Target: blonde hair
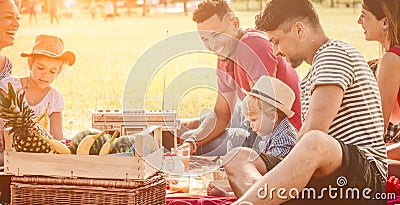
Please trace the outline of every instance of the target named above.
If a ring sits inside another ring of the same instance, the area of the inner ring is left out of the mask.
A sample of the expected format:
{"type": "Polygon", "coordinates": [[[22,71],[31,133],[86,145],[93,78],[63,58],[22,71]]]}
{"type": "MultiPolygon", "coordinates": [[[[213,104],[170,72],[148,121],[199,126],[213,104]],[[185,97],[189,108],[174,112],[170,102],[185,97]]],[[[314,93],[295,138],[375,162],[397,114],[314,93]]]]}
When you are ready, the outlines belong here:
{"type": "Polygon", "coordinates": [[[285,113],[284,113],[280,110],[272,105],[262,100],[261,99],[251,95],[247,95],[243,100],[242,109],[245,116],[248,116],[249,113],[257,113],[269,111],[274,111],[278,113],[278,119],[281,120],[287,117],[285,113]]]}

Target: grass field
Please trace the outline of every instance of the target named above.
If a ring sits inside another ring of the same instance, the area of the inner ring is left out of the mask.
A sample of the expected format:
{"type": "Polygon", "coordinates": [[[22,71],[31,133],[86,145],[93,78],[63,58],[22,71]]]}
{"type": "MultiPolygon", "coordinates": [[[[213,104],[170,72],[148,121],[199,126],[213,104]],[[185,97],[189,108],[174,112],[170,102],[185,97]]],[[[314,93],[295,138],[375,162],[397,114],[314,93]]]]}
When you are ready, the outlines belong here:
{"type": "MultiPolygon", "coordinates": [[[[28,16],[22,16],[20,29],[17,34],[15,46],[1,51],[13,60],[14,67],[13,74],[17,76],[28,75],[27,60],[19,56],[22,51],[31,51],[34,40],[36,34],[53,34],[63,38],[66,48],[75,52],[77,56],[76,64],[71,67],[67,67],[57,78],[53,85],[63,93],[65,99],[64,124],[64,129],[67,134],[72,131],[91,126],[91,113],[94,109],[109,108],[115,109],[122,108],[122,103],[121,99],[124,93],[125,84],[132,67],[141,54],[153,45],[167,37],[196,29],[195,23],[191,21],[191,13],[187,16],[180,14],[149,14],[146,18],[139,15],[118,17],[113,21],[105,22],[102,18],[92,19],[86,13],[79,13],[73,19],[62,18],[59,24],[52,25],[47,16],[40,16],[38,23],[28,21],[28,16]]],[[[365,42],[361,28],[356,22],[360,11],[349,8],[329,8],[317,6],[323,26],[330,37],[347,41],[358,48],[368,60],[379,56],[379,47],[377,43],[365,42]]],[[[205,67],[214,68],[216,57],[210,54],[194,53],[175,57],[160,68],[148,85],[146,95],[145,108],[152,109],[160,109],[164,84],[163,79],[166,72],[166,85],[171,82],[182,72],[194,67],[205,67]]],[[[203,109],[212,107],[216,96],[215,90],[207,88],[194,88],[180,99],[178,110],[179,117],[196,117],[203,109]]],[[[242,11],[236,13],[240,20],[243,28],[254,27],[254,17],[259,11],[247,12],[242,11]]],[[[308,66],[303,64],[298,70],[300,77],[305,76],[308,66]]],[[[240,9],[242,5],[236,4],[233,8],[240,9]]]]}

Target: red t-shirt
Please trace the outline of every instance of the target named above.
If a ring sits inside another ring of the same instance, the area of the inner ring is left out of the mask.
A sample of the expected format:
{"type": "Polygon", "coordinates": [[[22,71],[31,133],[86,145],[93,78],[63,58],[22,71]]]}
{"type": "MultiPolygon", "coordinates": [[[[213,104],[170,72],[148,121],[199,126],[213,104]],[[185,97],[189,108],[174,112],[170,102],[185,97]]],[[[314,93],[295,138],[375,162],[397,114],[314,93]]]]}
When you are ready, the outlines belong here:
{"type": "MultiPolygon", "coordinates": [[[[391,48],[387,51],[390,52],[397,54],[400,58],[400,49],[399,47],[395,47],[395,46],[391,48]]],[[[400,91],[398,91],[397,101],[399,106],[400,106],[400,91]]],[[[396,68],[399,69],[400,69],[400,68],[396,68]]]]}
{"type": "Polygon", "coordinates": [[[302,124],[300,116],[301,114],[300,92],[299,85],[299,78],[297,73],[282,57],[273,55],[272,45],[268,40],[266,34],[260,31],[249,29],[247,29],[238,44],[232,58],[228,60],[218,60],[217,70],[218,82],[218,89],[221,93],[236,91],[238,96],[242,100],[245,94],[240,91],[240,88],[250,91],[249,79],[256,79],[261,76],[275,73],[277,78],[288,85],[294,92],[296,97],[291,110],[296,114],[291,118],[289,119],[293,126],[298,130],[299,130],[302,124]]]}

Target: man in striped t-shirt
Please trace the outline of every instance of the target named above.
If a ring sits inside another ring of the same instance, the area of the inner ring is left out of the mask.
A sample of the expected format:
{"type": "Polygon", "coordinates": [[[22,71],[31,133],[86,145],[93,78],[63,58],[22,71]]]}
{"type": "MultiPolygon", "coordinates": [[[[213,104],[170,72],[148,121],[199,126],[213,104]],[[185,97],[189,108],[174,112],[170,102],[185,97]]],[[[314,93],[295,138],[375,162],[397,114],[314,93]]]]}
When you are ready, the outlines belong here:
{"type": "MultiPolygon", "coordinates": [[[[247,168],[260,172],[260,178],[253,182],[247,182],[251,186],[245,193],[235,192],[239,198],[235,204],[249,204],[243,202],[247,201],[253,204],[280,204],[291,199],[299,192],[298,199],[288,202],[290,204],[385,204],[385,200],[377,200],[385,190],[387,170],[386,151],[382,136],[383,132],[383,119],[381,110],[379,90],[373,75],[360,52],[348,44],[341,41],[328,39],[319,21],[318,16],[310,0],[272,0],[267,3],[264,11],[256,19],[257,28],[267,32],[269,39],[273,44],[274,53],[284,57],[290,63],[293,68],[297,67],[304,61],[312,66],[301,84],[302,116],[303,124],[300,130],[297,143],[287,157],[272,169],[266,170],[267,161],[262,165],[260,157],[252,163],[258,169],[247,168]]],[[[233,183],[232,190],[243,190],[233,183]]]]}

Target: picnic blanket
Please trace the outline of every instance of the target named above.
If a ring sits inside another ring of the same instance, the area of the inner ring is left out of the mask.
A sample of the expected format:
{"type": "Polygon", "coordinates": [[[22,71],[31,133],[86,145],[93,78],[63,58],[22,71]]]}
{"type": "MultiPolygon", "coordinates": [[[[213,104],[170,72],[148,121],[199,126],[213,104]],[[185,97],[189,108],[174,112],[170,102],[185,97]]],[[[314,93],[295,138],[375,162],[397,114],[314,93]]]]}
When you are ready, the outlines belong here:
{"type": "Polygon", "coordinates": [[[386,192],[389,193],[396,193],[396,199],[390,200],[387,201],[387,205],[393,205],[400,204],[400,180],[395,177],[396,176],[392,176],[388,178],[386,186],[386,192]]]}
{"type": "Polygon", "coordinates": [[[400,194],[397,195],[395,200],[391,200],[387,201],[387,205],[395,205],[400,204],[400,194]]]}
{"type": "MultiPolygon", "coordinates": [[[[166,201],[166,205],[223,205],[232,204],[237,199],[234,197],[226,197],[204,196],[193,195],[185,196],[180,196],[168,195],[167,193],[166,201]]],[[[400,204],[400,180],[393,176],[392,176],[388,178],[387,185],[386,184],[387,193],[395,193],[397,194],[395,199],[392,199],[387,201],[387,205],[396,205],[400,204]]]]}
{"type": "Polygon", "coordinates": [[[234,197],[226,197],[206,196],[174,196],[170,197],[166,197],[166,205],[225,205],[232,204],[237,199],[234,197]]]}

